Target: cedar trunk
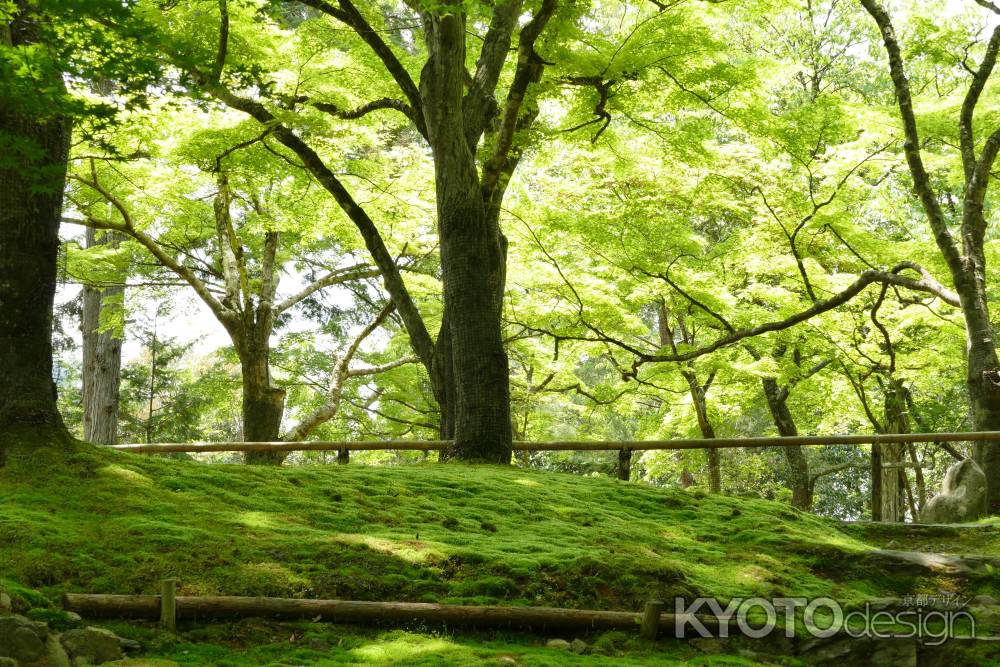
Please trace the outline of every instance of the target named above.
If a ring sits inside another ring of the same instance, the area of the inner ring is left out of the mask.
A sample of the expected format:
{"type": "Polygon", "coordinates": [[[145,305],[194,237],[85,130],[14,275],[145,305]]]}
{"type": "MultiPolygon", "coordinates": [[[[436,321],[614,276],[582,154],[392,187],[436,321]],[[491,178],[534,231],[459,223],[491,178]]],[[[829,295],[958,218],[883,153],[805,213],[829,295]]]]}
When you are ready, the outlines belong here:
{"type": "MultiPolygon", "coordinates": [[[[103,289],[85,285],[83,291],[82,333],[83,337],[83,390],[84,440],[104,445],[115,445],[117,440],[122,342],[111,330],[99,331],[101,313],[109,299],[123,296],[124,287],[114,286],[103,289]]],[[[87,248],[114,241],[107,234],[98,241],[96,230],[87,227],[86,234],[87,248]]]]}
{"type": "MultiPolygon", "coordinates": [[[[887,522],[902,522],[905,517],[905,500],[904,496],[905,474],[901,465],[904,461],[905,445],[897,443],[885,443],[872,446],[880,449],[880,498],[881,510],[879,514],[879,520],[887,522]]],[[[906,389],[898,379],[890,378],[884,386],[884,433],[908,433],[910,429],[905,395],[906,389]]]]}
{"type": "Polygon", "coordinates": [[[52,311],[57,275],[58,234],[71,130],[70,120],[60,117],[43,120],[0,108],[0,366],[5,374],[0,386],[0,430],[19,425],[40,426],[60,437],[68,436],[57,409],[52,356],[52,311]],[[39,152],[29,157],[26,145],[39,152]]]}

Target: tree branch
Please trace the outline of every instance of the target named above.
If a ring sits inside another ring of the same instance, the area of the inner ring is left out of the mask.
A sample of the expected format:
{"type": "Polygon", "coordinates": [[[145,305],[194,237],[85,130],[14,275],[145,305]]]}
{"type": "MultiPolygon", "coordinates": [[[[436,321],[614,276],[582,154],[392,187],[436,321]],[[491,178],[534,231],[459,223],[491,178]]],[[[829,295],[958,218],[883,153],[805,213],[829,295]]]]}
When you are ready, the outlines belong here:
{"type": "Polygon", "coordinates": [[[959,251],[947,226],[945,218],[932,186],[921,155],[919,138],[910,89],[905,73],[899,44],[889,15],[876,0],[859,0],[875,21],[880,31],[888,57],[890,72],[903,125],[905,138],[903,149],[912,177],[914,189],[923,206],[937,244],[948,265],[953,277],[961,276],[965,270],[959,251]]]}
{"type": "Polygon", "coordinates": [[[291,296],[284,300],[274,308],[275,314],[279,314],[294,306],[318,291],[330,286],[344,283],[365,278],[373,278],[381,275],[381,271],[363,264],[332,271],[322,278],[313,282],[296,294],[291,296]]]}
{"type": "Polygon", "coordinates": [[[389,46],[349,0],[338,0],[339,8],[324,0],[298,0],[301,4],[311,7],[332,17],[350,27],[371,49],[381,61],[400,89],[414,111],[413,120],[419,132],[426,138],[427,134],[423,117],[421,99],[418,88],[409,73],[389,46]]]}
{"type": "Polygon", "coordinates": [[[363,341],[382,325],[395,308],[391,300],[366,327],[354,338],[345,351],[338,359],[335,365],[331,384],[326,401],[323,405],[302,420],[281,439],[288,441],[300,441],[321,425],[336,416],[339,410],[345,382],[350,376],[349,365],[363,341]]]}

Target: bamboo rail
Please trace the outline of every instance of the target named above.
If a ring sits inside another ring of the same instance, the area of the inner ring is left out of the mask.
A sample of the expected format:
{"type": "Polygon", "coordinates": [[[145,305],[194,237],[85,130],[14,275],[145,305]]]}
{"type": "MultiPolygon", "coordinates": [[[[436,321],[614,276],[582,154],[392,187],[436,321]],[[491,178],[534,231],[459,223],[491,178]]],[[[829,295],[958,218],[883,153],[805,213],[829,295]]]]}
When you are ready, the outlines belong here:
{"type": "Polygon", "coordinates": [[[201,597],[176,596],[173,619],[164,618],[159,595],[63,594],[63,608],[88,617],[160,619],[161,623],[171,624],[177,620],[247,617],[286,618],[317,618],[330,622],[353,623],[438,623],[458,627],[513,628],[536,630],[637,630],[642,627],[647,636],[675,636],[677,627],[695,619],[707,628],[717,629],[720,623],[716,618],[689,614],[657,614],[662,605],[645,613],[556,608],[548,607],[472,606],[425,603],[356,601],[223,596],[201,597]]]}
{"type": "MultiPolygon", "coordinates": [[[[835,445],[853,445],[893,443],[948,442],[962,441],[993,442],[1000,441],[1000,431],[979,432],[910,433],[900,434],[867,434],[812,436],[655,440],[627,441],[553,441],[537,442],[515,441],[512,448],[516,451],[614,451],[673,450],[835,445]]],[[[438,440],[396,440],[390,441],[232,442],[156,443],[113,445],[114,449],[136,453],[153,454],[166,453],[291,451],[363,451],[386,450],[440,451],[448,447],[452,441],[438,440]]]]}

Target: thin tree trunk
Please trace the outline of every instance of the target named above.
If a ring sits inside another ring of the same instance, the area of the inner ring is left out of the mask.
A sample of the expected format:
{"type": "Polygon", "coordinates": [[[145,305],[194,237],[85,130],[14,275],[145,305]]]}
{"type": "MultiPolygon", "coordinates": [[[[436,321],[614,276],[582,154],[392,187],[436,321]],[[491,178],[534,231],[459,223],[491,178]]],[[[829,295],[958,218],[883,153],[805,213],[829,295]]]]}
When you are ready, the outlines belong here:
{"type": "Polygon", "coordinates": [[[923,508],[926,503],[926,484],[919,458],[918,458],[915,444],[911,443],[907,446],[910,459],[914,467],[915,484],[917,491],[917,508],[918,512],[923,508]]]}
{"type": "Polygon", "coordinates": [[[871,446],[870,471],[871,495],[871,509],[872,521],[878,522],[883,520],[883,476],[882,453],[881,445],[874,442],[871,446]]]}
{"type": "MultiPolygon", "coordinates": [[[[801,446],[782,447],[789,468],[789,480],[792,490],[792,503],[794,507],[807,511],[812,507],[813,491],[809,471],[808,461],[801,446]]],[[[797,428],[787,403],[787,394],[778,384],[776,378],[761,378],[762,386],[774,424],[782,437],[797,436],[797,428]]]]}
{"type": "MultiPolygon", "coordinates": [[[[682,374],[688,383],[690,394],[694,403],[700,432],[704,439],[712,439],[716,438],[714,429],[708,418],[706,394],[705,388],[699,384],[697,377],[693,371],[682,371],[682,374]]],[[[712,493],[721,493],[721,465],[719,449],[707,449],[706,453],[709,476],[709,488],[712,493]]]]}
{"type": "MultiPolygon", "coordinates": [[[[83,292],[82,331],[83,335],[83,423],[85,440],[104,445],[116,445],[118,427],[120,375],[122,342],[113,331],[99,331],[101,314],[110,299],[123,297],[124,288],[117,285],[103,289],[84,285],[83,292]]],[[[99,241],[95,229],[87,227],[86,232],[87,248],[115,241],[108,233],[99,241]]]]}
{"type": "MultiPolygon", "coordinates": [[[[57,408],[55,384],[53,380],[52,312],[57,276],[58,233],[66,174],[71,125],[65,117],[43,118],[41,108],[32,116],[20,114],[5,104],[0,107],[0,207],[0,364],[4,374],[0,387],[0,431],[20,425],[31,425],[62,441],[69,438],[57,408]]],[[[15,22],[12,32],[14,46],[31,43],[29,17],[15,22]]],[[[3,459],[3,442],[0,446],[0,464],[3,459]]]]}
{"type": "MultiPolygon", "coordinates": [[[[880,520],[887,522],[902,522],[905,517],[905,474],[900,466],[904,461],[905,448],[904,444],[880,444],[881,454],[881,507],[880,520]]],[[[906,389],[898,379],[891,377],[883,384],[884,397],[884,433],[906,433],[910,432],[905,395],[906,389]]]]}

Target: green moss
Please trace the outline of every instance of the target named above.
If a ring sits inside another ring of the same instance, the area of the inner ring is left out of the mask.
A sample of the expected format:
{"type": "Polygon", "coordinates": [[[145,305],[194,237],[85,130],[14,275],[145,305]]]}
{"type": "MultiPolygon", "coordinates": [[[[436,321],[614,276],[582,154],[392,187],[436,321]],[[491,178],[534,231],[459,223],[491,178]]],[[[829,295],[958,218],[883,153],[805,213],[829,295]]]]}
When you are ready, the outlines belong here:
{"type": "Polygon", "coordinates": [[[457,602],[502,601],[509,603],[635,609],[647,598],[681,595],[735,596],[779,594],[830,595],[849,602],[873,595],[896,593],[899,584],[854,562],[856,554],[886,541],[774,503],[660,489],[613,480],[490,466],[420,465],[378,468],[355,466],[279,468],[214,465],[85,449],[73,455],[89,463],[83,469],[55,462],[40,472],[32,459],[13,460],[0,471],[0,535],[0,554],[7,576],[54,596],[66,591],[150,593],[164,576],[182,579],[182,592],[409,600],[446,599],[457,602]]]}
{"type": "MultiPolygon", "coordinates": [[[[636,610],[649,598],[693,597],[832,597],[849,606],[870,598],[939,589],[943,583],[935,578],[910,579],[872,567],[861,554],[903,538],[875,527],[848,527],[771,502],[656,488],[614,480],[505,467],[420,464],[399,467],[329,466],[278,468],[203,464],[184,460],[138,456],[86,447],[33,450],[17,447],[0,473],[0,574],[9,579],[2,586],[16,595],[31,596],[31,587],[43,591],[28,606],[47,607],[63,592],[155,593],[160,578],[179,577],[182,593],[537,605],[636,610]]],[[[560,664],[571,659],[543,648],[415,633],[373,634],[327,627],[322,643],[334,642],[343,656],[321,660],[362,663],[398,659],[403,664],[464,664],[513,651],[521,664],[560,664]]],[[[229,658],[233,640],[203,640],[189,632],[181,649],[168,644],[179,640],[155,636],[163,645],[154,653],[187,664],[324,664],[296,639],[292,655],[280,654],[290,640],[246,642],[243,657],[229,658]]],[[[999,531],[985,530],[960,539],[964,552],[1000,554],[999,531]]],[[[947,582],[963,593],[994,593],[1000,586],[996,572],[972,582],[947,582]]],[[[644,649],[614,635],[601,639],[607,651],[640,655],[644,649]]],[[[684,658],[705,664],[685,647],[684,658]]]]}

